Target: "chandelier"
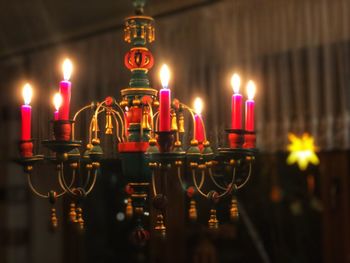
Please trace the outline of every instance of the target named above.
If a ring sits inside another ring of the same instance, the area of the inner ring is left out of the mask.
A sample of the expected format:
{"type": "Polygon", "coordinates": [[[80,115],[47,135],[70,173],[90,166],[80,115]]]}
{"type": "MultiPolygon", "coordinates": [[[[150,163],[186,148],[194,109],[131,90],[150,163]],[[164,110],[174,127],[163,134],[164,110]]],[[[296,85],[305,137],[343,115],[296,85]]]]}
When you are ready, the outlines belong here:
{"type": "Polygon", "coordinates": [[[63,72],[64,78],[59,85],[59,91],[54,98],[55,111],[54,118],[51,122],[52,138],[41,142],[52,154],[46,156],[33,154],[33,141],[31,135],[31,107],[32,87],[27,83],[23,89],[24,105],[21,106],[22,130],[19,148],[21,157],[18,161],[23,167],[30,188],[35,195],[48,200],[52,204],[50,221],[53,229],[57,228],[58,220],[54,204],[58,198],[68,194],[71,201],[69,209],[69,219],[81,229],[84,229],[84,218],[81,206],[81,200],[91,193],[97,180],[101,161],[104,157],[101,141],[108,136],[115,136],[117,143],[116,158],[121,161],[122,175],[127,181],[125,188],[126,196],[126,217],[135,220],[135,228],[133,236],[137,243],[144,244],[149,238],[149,233],[145,228],[145,215],[153,204],[156,220],[154,233],[166,237],[167,176],[176,176],[183,190],[183,194],[188,196],[189,202],[188,218],[196,222],[198,215],[195,201],[202,197],[212,204],[208,214],[208,228],[215,229],[219,227],[219,221],[216,212],[216,204],[222,200],[230,200],[229,212],[231,220],[237,220],[239,215],[236,194],[249,180],[256,153],[254,123],[254,101],[255,85],[251,80],[247,84],[248,99],[243,104],[243,97],[240,93],[241,80],[237,74],[232,75],[231,82],[233,89],[231,108],[231,128],[226,130],[228,147],[212,149],[207,137],[205,126],[201,113],[203,103],[200,98],[196,98],[193,109],[173,97],[169,86],[170,72],[167,66],[163,65],[160,72],[162,88],[159,92],[151,86],[147,73],[154,64],[153,55],[146,46],[155,40],[154,18],[143,15],[144,0],[134,0],[135,15],[125,18],[124,40],[133,46],[125,55],[124,65],[131,71],[131,78],[128,87],[121,90],[121,101],[109,97],[98,103],[91,103],[83,107],[73,115],[70,112],[70,104],[72,84],[69,80],[72,72],[72,64],[68,58],[63,62],[63,72]],[[43,162],[54,163],[60,189],[51,190],[46,193],[39,192],[31,181],[35,165],[43,162]],[[82,112],[91,114],[87,130],[89,135],[86,143],[79,140],[76,133],[76,124],[82,112]],[[185,133],[193,135],[190,142],[184,142],[185,133]],[[189,131],[185,131],[186,123],[191,123],[189,131]],[[101,122],[106,127],[100,130],[101,122]]]}

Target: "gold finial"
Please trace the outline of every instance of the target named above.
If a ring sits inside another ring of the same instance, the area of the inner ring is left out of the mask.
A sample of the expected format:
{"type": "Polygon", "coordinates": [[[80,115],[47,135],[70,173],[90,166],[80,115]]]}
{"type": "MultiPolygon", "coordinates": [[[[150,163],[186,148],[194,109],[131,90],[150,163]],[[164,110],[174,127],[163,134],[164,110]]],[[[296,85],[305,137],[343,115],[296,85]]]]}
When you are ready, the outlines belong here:
{"type": "Polygon", "coordinates": [[[82,208],[78,207],[77,207],[76,211],[77,215],[77,219],[76,221],[78,224],[80,230],[83,230],[84,228],[84,224],[83,213],[82,208]]]}
{"type": "Polygon", "coordinates": [[[178,129],[176,114],[176,113],[174,110],[171,115],[171,130],[173,131],[177,131],[178,129]]]}
{"type": "Polygon", "coordinates": [[[98,126],[98,124],[95,116],[93,116],[92,119],[92,131],[95,132],[95,131],[99,132],[100,130],[98,126]]]}
{"type": "Polygon", "coordinates": [[[210,217],[208,221],[208,225],[209,229],[218,229],[219,225],[219,221],[218,221],[216,213],[216,209],[211,209],[210,212],[210,217]]]}
{"type": "Polygon", "coordinates": [[[107,111],[106,114],[106,118],[105,133],[106,135],[110,135],[113,134],[113,127],[112,116],[110,111],[107,111]]]}
{"type": "Polygon", "coordinates": [[[160,236],[164,238],[166,235],[166,228],[164,224],[164,220],[162,219],[164,219],[162,214],[158,214],[157,217],[157,219],[156,224],[154,229],[160,236]]]}
{"type": "Polygon", "coordinates": [[[77,218],[76,207],[75,203],[72,202],[70,205],[70,207],[69,218],[70,222],[75,223],[77,222],[77,218]]]}
{"type": "Polygon", "coordinates": [[[178,129],[179,128],[178,132],[180,133],[184,133],[185,132],[184,123],[184,117],[183,113],[180,113],[179,116],[179,125],[178,129]]]}
{"type": "Polygon", "coordinates": [[[194,222],[197,221],[198,215],[196,206],[196,202],[195,200],[191,200],[190,202],[189,213],[189,217],[190,221],[194,222]]]}
{"type": "Polygon", "coordinates": [[[190,143],[191,146],[198,146],[198,141],[196,139],[192,139],[190,143]]]}
{"type": "Polygon", "coordinates": [[[56,212],[56,210],[53,206],[51,209],[51,219],[50,217],[51,224],[51,228],[54,232],[57,229],[58,225],[58,220],[56,212]]]}
{"type": "Polygon", "coordinates": [[[132,200],[133,199],[129,198],[127,200],[126,209],[126,213],[125,211],[126,217],[127,219],[131,219],[133,215],[133,211],[132,200]]]}
{"type": "Polygon", "coordinates": [[[147,107],[144,107],[142,117],[142,129],[150,129],[149,120],[149,115],[147,107]]]}
{"type": "Polygon", "coordinates": [[[230,213],[230,217],[231,221],[237,221],[239,217],[239,215],[237,199],[233,197],[231,203],[230,213]]]}

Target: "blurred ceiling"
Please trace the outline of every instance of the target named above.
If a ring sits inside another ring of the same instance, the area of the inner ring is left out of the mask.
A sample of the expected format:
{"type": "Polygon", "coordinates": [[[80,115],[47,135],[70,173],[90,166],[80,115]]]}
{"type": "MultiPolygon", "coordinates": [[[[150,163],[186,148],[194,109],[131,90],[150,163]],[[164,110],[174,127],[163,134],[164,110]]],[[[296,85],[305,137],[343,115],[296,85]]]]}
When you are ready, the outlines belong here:
{"type": "MultiPolygon", "coordinates": [[[[75,0],[11,0],[13,1],[6,0],[0,2],[0,60],[6,58],[66,41],[77,39],[90,35],[120,27],[125,17],[134,13],[131,0],[104,0],[102,1],[90,0],[79,1],[75,0]]],[[[160,16],[209,3],[214,0],[149,0],[144,13],[154,16],[160,16]]]]}

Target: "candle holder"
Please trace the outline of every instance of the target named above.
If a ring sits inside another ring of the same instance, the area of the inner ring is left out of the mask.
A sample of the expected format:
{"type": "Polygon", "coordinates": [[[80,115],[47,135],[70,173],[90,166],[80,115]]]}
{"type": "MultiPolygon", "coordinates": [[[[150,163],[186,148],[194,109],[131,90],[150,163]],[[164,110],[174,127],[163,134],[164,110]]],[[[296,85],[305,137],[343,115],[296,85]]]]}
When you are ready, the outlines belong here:
{"type": "Polygon", "coordinates": [[[161,153],[168,153],[172,151],[174,144],[174,131],[159,131],[155,133],[157,134],[157,140],[159,147],[160,154],[161,153]]]}
{"type": "Polygon", "coordinates": [[[33,140],[21,140],[19,143],[19,147],[20,155],[22,158],[28,158],[33,156],[33,140]]]}
{"type": "Polygon", "coordinates": [[[55,140],[60,141],[69,141],[71,138],[71,134],[73,121],[71,120],[56,120],[54,121],[53,122],[53,128],[54,136],[55,140]]]}
{"type": "Polygon", "coordinates": [[[234,149],[238,148],[242,148],[244,143],[244,130],[240,129],[226,129],[226,133],[228,134],[228,139],[230,148],[234,149]]]}
{"type": "Polygon", "coordinates": [[[253,149],[256,148],[256,133],[252,131],[245,131],[244,136],[244,141],[243,148],[249,149],[253,149]]]}

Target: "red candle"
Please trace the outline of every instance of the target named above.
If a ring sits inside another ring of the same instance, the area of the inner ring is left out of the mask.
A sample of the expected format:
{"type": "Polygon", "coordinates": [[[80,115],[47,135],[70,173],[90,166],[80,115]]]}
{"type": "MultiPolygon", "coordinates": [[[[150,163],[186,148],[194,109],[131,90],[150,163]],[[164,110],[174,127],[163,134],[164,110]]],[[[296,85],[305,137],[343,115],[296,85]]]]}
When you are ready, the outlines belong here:
{"type": "Polygon", "coordinates": [[[168,90],[168,84],[170,77],[170,73],[168,68],[167,65],[163,65],[160,72],[161,82],[163,87],[160,91],[159,96],[159,103],[160,101],[159,110],[159,131],[170,131],[171,129],[171,117],[170,113],[171,97],[171,93],[169,88],[168,90]]]}
{"type": "Polygon", "coordinates": [[[59,92],[54,95],[53,102],[55,108],[54,115],[54,120],[58,120],[59,118],[59,110],[61,106],[62,102],[62,97],[59,92]]]}
{"type": "Polygon", "coordinates": [[[246,100],[245,111],[245,130],[248,131],[254,131],[254,108],[255,104],[254,100],[255,90],[255,86],[254,82],[250,80],[247,85],[247,90],[248,100],[246,100]]]}
{"type": "Polygon", "coordinates": [[[194,108],[195,114],[194,116],[195,120],[194,127],[195,138],[198,142],[200,145],[204,140],[204,129],[203,122],[201,114],[203,106],[202,100],[200,98],[196,98],[194,102],[194,108]]]}
{"type": "Polygon", "coordinates": [[[60,82],[60,94],[62,98],[62,105],[58,113],[58,119],[61,120],[69,120],[70,107],[71,91],[71,83],[69,80],[71,75],[72,69],[72,64],[70,60],[66,59],[63,64],[63,70],[64,78],[65,79],[60,82]]]}
{"type": "Polygon", "coordinates": [[[170,112],[170,105],[171,97],[170,90],[166,88],[164,88],[160,90],[159,96],[160,100],[159,109],[159,131],[170,131],[171,127],[170,112]]]}
{"type": "Polygon", "coordinates": [[[22,123],[21,136],[21,140],[25,141],[26,140],[30,140],[31,138],[31,106],[29,105],[31,101],[32,95],[32,89],[30,85],[31,84],[26,84],[23,89],[22,93],[24,100],[24,105],[21,106],[21,116],[22,120],[21,125],[22,123]]]}
{"type": "Polygon", "coordinates": [[[231,79],[231,85],[233,89],[234,93],[232,96],[231,113],[231,125],[232,129],[242,129],[242,96],[239,92],[240,86],[240,78],[238,74],[234,74],[231,79]]]}

